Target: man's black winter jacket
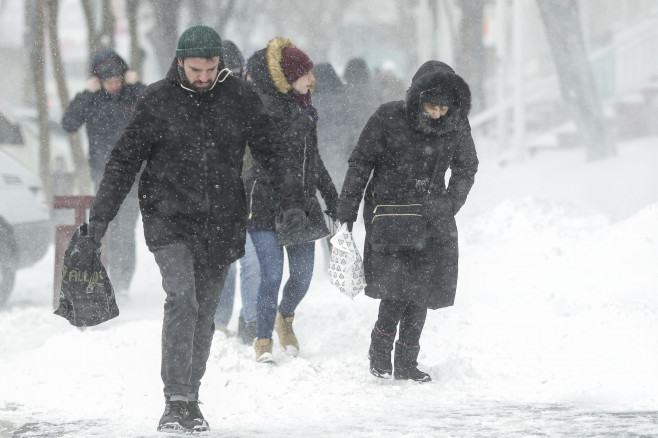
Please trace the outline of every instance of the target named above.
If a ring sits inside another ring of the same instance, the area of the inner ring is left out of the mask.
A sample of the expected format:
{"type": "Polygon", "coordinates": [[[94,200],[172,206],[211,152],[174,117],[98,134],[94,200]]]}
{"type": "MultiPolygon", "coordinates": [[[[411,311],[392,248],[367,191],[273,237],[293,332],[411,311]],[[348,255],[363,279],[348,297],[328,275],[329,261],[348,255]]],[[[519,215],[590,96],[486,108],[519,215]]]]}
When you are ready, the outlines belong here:
{"type": "Polygon", "coordinates": [[[201,94],[182,88],[176,59],[165,78],[149,86],[138,100],[134,117],[111,152],[102,181],[90,213],[90,221],[109,222],[114,216],[145,160],[146,165],[139,184],[139,195],[146,241],[150,248],[180,242],[202,246],[207,249],[209,262],[226,266],[244,254],[247,208],[241,172],[245,148],[248,142],[255,160],[273,170],[274,185],[284,208],[302,208],[303,197],[301,183],[289,174],[292,157],[278,137],[276,128],[252,85],[232,76],[225,77],[222,71],[220,80],[211,91],[201,94]]]}

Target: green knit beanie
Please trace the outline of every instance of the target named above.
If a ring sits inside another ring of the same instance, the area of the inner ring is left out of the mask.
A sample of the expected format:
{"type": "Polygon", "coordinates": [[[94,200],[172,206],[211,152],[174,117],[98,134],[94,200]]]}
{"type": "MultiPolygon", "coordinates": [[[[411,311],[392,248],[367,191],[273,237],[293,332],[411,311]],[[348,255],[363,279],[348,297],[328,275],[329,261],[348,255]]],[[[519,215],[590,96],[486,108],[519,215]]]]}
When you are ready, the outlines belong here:
{"type": "Polygon", "coordinates": [[[175,56],[182,58],[196,57],[209,58],[217,56],[223,56],[224,51],[221,39],[218,33],[210,27],[203,25],[197,25],[189,28],[183,32],[179,38],[175,52],[175,56]]]}

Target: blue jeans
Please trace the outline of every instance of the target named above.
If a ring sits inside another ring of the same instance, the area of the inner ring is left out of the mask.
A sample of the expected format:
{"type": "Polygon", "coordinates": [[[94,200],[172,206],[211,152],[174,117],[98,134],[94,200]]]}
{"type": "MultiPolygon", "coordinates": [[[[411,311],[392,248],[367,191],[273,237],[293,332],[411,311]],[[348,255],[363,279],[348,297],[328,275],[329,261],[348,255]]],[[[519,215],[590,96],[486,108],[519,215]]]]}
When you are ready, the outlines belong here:
{"type": "Polygon", "coordinates": [[[247,233],[245,248],[245,255],[240,259],[232,264],[229,270],[221,298],[214,317],[215,327],[227,327],[233,312],[236,281],[236,267],[239,262],[240,268],[240,287],[242,303],[240,314],[246,324],[256,322],[257,316],[257,301],[260,279],[260,268],[258,258],[251,237],[247,233]]]}
{"type": "Polygon", "coordinates": [[[307,292],[312,278],[314,263],[315,242],[311,242],[292,246],[285,247],[288,255],[289,271],[289,278],[284,287],[281,302],[277,305],[280,285],[282,280],[284,259],[283,247],[277,243],[275,231],[260,231],[250,233],[260,264],[261,276],[257,304],[258,313],[257,322],[257,335],[258,339],[271,338],[277,311],[284,317],[293,316],[297,307],[307,292]]]}

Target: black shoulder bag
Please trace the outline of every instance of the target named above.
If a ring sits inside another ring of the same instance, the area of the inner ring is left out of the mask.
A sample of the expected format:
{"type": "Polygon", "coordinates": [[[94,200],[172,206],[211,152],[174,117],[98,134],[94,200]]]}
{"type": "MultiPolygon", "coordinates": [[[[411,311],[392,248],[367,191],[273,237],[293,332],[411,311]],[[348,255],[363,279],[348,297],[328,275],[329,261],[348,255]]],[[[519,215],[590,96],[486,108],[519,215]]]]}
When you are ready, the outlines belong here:
{"type": "Polygon", "coordinates": [[[401,251],[421,251],[425,249],[428,231],[427,205],[433,190],[439,163],[440,153],[436,161],[425,195],[419,200],[382,203],[374,207],[369,233],[371,245],[374,251],[389,253],[401,251]]]}

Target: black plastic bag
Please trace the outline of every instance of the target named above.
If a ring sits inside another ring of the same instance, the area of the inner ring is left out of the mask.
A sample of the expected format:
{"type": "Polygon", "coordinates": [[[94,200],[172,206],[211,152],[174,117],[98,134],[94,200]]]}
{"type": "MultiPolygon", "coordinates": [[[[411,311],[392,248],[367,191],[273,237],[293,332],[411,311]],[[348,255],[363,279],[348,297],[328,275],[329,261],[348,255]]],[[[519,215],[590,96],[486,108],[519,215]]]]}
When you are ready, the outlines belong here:
{"type": "Polygon", "coordinates": [[[94,326],[120,315],[116,301],[114,291],[100,258],[100,246],[87,236],[87,224],[83,223],[75,232],[65,252],[62,271],[62,279],[59,306],[54,313],[65,318],[73,325],[77,327],[94,326]]]}

